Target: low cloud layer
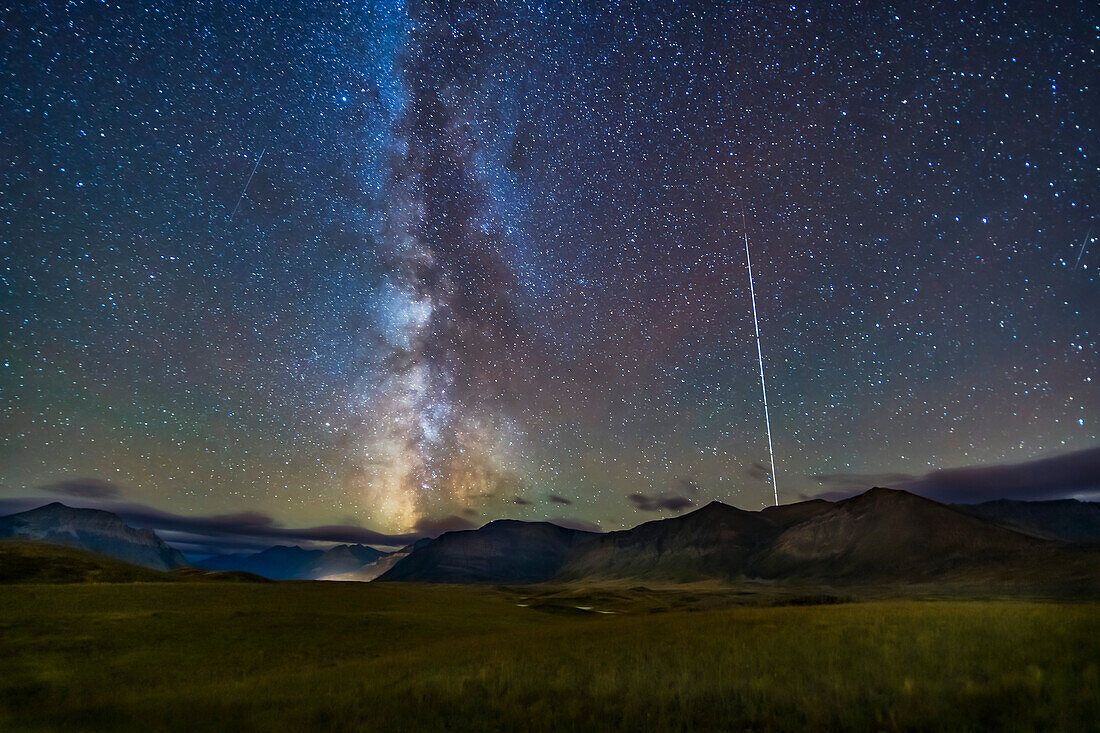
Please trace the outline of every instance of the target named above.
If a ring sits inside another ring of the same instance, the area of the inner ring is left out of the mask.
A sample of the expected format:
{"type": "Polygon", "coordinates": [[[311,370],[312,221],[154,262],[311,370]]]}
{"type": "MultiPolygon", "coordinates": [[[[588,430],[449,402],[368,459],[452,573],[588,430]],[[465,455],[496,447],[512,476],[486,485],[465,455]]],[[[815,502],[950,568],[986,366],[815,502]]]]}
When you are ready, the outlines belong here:
{"type": "Polygon", "coordinates": [[[754,462],[742,471],[746,478],[756,481],[762,482],[766,482],[770,480],[770,470],[768,466],[758,462],[754,462]]]}
{"type": "MultiPolygon", "coordinates": [[[[351,524],[325,525],[299,528],[285,527],[268,515],[258,512],[246,512],[201,516],[175,514],[136,503],[111,501],[111,497],[99,497],[52,490],[46,493],[74,507],[100,509],[117,514],[131,527],[152,529],[164,539],[185,552],[196,554],[211,554],[258,551],[276,544],[309,546],[339,543],[360,544],[392,548],[404,546],[424,537],[433,537],[450,530],[474,528],[474,523],[460,517],[421,520],[412,532],[403,534],[385,534],[351,524]]],[[[43,505],[43,499],[39,497],[0,499],[0,516],[28,510],[43,505]]],[[[86,485],[90,482],[72,482],[86,485]]]]}
{"type": "Polygon", "coordinates": [[[824,493],[816,495],[818,498],[845,497],[861,492],[873,486],[892,488],[900,488],[913,482],[918,478],[912,474],[898,473],[837,473],[833,474],[815,474],[810,477],[829,489],[824,493]]]}
{"type": "Polygon", "coordinates": [[[299,528],[283,527],[270,516],[257,512],[246,512],[208,516],[177,515],[137,504],[125,504],[104,507],[122,517],[130,525],[159,531],[169,530],[175,532],[182,542],[190,535],[192,545],[207,545],[218,547],[226,538],[243,544],[253,540],[255,548],[262,548],[275,544],[304,544],[345,543],[375,545],[389,547],[403,546],[423,537],[439,534],[429,529],[421,529],[409,534],[388,535],[354,525],[327,525],[299,528]]]}
{"type": "Polygon", "coordinates": [[[123,494],[122,489],[116,485],[106,481],[94,479],[82,479],[80,480],[65,481],[43,486],[37,489],[46,495],[72,497],[87,499],[119,499],[123,494]]]}

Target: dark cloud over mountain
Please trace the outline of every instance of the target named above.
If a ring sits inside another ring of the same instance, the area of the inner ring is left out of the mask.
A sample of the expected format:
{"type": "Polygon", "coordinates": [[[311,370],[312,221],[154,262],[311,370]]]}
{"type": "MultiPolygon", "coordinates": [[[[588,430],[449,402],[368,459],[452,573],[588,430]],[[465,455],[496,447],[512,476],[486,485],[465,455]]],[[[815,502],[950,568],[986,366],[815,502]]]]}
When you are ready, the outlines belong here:
{"type": "Polygon", "coordinates": [[[631,493],[627,498],[636,507],[644,511],[659,511],[664,510],[680,512],[694,505],[693,501],[686,496],[668,495],[662,495],[650,496],[639,493],[631,493]]]}
{"type": "Polygon", "coordinates": [[[117,499],[123,495],[122,489],[116,485],[106,481],[95,479],[78,479],[41,486],[38,490],[44,494],[56,496],[65,496],[89,499],[117,499]]]}
{"type": "Polygon", "coordinates": [[[823,474],[812,477],[833,490],[820,495],[824,498],[848,496],[872,486],[884,486],[903,489],[941,502],[968,504],[998,499],[1036,500],[1074,498],[1088,499],[1100,496],[1100,446],[1083,450],[1021,463],[985,465],[938,470],[923,475],[897,474],[823,474]]]}
{"type": "Polygon", "coordinates": [[[445,532],[472,529],[477,526],[475,523],[462,517],[452,515],[438,518],[423,518],[418,521],[414,527],[415,531],[422,533],[426,536],[435,536],[445,532]]]}
{"type": "MultiPolygon", "coordinates": [[[[424,520],[413,532],[402,534],[385,534],[354,525],[327,525],[296,528],[283,526],[268,515],[258,512],[246,512],[201,516],[177,514],[153,508],[142,504],[93,499],[75,502],[82,507],[101,509],[117,514],[131,527],[153,529],[168,542],[188,552],[216,554],[221,552],[265,549],[274,544],[317,544],[346,543],[388,547],[397,547],[456,528],[473,528],[474,524],[457,516],[438,521],[424,520]]],[[[41,498],[25,497],[0,500],[0,516],[31,509],[43,503],[41,498]]]]}

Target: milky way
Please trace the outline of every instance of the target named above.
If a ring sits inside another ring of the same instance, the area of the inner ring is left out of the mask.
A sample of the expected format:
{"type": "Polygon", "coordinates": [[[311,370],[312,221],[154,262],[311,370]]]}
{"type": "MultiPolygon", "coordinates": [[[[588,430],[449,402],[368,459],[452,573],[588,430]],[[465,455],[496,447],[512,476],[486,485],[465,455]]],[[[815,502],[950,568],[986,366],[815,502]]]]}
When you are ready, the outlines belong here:
{"type": "Polygon", "coordinates": [[[383,516],[406,530],[426,513],[462,510],[515,486],[510,467],[517,439],[515,407],[523,385],[516,383],[525,358],[522,322],[516,307],[518,281],[505,259],[504,224],[490,205],[485,130],[479,129],[477,97],[486,92],[478,77],[479,61],[487,62],[481,16],[469,11],[443,12],[430,8],[413,8],[403,24],[409,29],[394,58],[397,86],[384,155],[381,237],[386,272],[380,290],[383,300],[380,344],[361,406],[368,432],[363,483],[367,499],[383,516]]]}
{"type": "Polygon", "coordinates": [[[904,483],[970,466],[1016,465],[1097,445],[1098,363],[1096,16],[1086,3],[1037,5],[824,4],[371,2],[360,4],[150,2],[121,7],[97,3],[13,3],[0,11],[6,44],[0,99],[0,312],[6,337],[0,382],[0,497],[41,496],[41,487],[91,481],[132,502],[192,515],[255,510],[286,524],[354,524],[385,531],[473,524],[503,516],[623,527],[719,499],[753,510],[772,502],[740,211],[750,233],[781,502],[891,476],[904,483]]]}

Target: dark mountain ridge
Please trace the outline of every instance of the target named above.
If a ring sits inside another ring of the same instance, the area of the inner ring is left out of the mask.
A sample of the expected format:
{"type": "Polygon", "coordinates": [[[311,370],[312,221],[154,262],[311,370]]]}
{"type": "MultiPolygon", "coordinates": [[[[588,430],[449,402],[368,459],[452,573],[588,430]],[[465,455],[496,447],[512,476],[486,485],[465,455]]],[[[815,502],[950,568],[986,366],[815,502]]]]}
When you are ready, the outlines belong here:
{"type": "Polygon", "coordinates": [[[683,516],[644,523],[632,529],[601,534],[567,530],[545,523],[493,522],[480,529],[447,533],[410,553],[377,579],[384,581],[413,581],[447,583],[518,583],[620,580],[672,581],[757,579],[775,581],[879,584],[950,582],[979,578],[1004,584],[1072,575],[1073,584],[1100,587],[1100,553],[1035,537],[904,491],[876,488],[837,503],[814,500],[752,512],[715,502],[683,516]]]}
{"type": "MultiPolygon", "coordinates": [[[[1032,584],[1041,581],[1100,593],[1100,549],[1095,542],[1100,505],[1074,501],[1032,502],[1000,501],[971,506],[949,506],[902,491],[876,488],[840,502],[814,500],[749,512],[716,501],[683,516],[647,522],[627,530],[598,534],[548,523],[498,519],[478,529],[446,533],[433,540],[425,538],[391,555],[363,545],[339,545],[326,550],[276,546],[251,555],[223,555],[194,564],[211,571],[242,571],[273,579],[321,579],[520,584],[547,582],[594,582],[627,580],[681,582],[704,580],[885,585],[900,583],[978,582],[1032,584]]],[[[184,557],[149,530],[136,530],[108,511],[72,508],[56,503],[0,518],[0,537],[70,546],[159,571],[186,567],[184,557]]]]}
{"type": "Polygon", "coordinates": [[[1011,559],[1020,560],[1026,553],[1038,551],[1044,544],[1041,540],[981,520],[937,502],[903,491],[874,488],[865,493],[833,504],[830,508],[786,529],[754,558],[751,569],[753,576],[768,578],[793,577],[885,581],[896,578],[915,581],[940,577],[962,567],[1000,565],[1011,559]]]}
{"type": "Polygon", "coordinates": [[[648,522],[628,530],[617,531],[591,537],[567,557],[556,574],[560,579],[641,577],[683,580],[692,580],[718,576],[732,577],[740,574],[754,552],[778,533],[778,525],[758,512],[748,512],[716,501],[681,517],[648,522]]]}
{"type": "Polygon", "coordinates": [[[547,522],[524,522],[516,520],[495,520],[476,530],[448,532],[412,551],[381,576],[379,580],[413,580],[423,582],[458,583],[492,583],[499,582],[534,583],[549,580],[558,572],[566,555],[581,542],[598,534],[563,527],[547,522]]]}
{"type": "Polygon", "coordinates": [[[1100,544],[1100,503],[1070,499],[1039,501],[1025,501],[1003,499],[972,505],[952,505],[957,509],[968,514],[1038,537],[1072,543],[1089,543],[1100,544]]]}

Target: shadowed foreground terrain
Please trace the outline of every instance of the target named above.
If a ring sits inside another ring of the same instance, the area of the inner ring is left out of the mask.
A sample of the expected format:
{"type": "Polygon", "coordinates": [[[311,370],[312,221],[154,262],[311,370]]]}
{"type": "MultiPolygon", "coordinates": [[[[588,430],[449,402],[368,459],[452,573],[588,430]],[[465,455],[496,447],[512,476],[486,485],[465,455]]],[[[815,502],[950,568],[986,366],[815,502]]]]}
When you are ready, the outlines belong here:
{"type": "Polygon", "coordinates": [[[270,582],[268,579],[245,572],[233,571],[213,571],[190,567],[184,567],[165,572],[134,565],[106,556],[88,552],[80,549],[47,543],[0,540],[0,585],[21,583],[40,584],[162,582],[270,582]]]}
{"type": "Polygon", "coordinates": [[[6,586],[0,596],[0,729],[282,730],[681,729],[715,728],[794,729],[1021,728],[1090,729],[1100,717],[1100,605],[1024,601],[872,601],[844,603],[839,598],[792,596],[751,601],[718,586],[588,591],[375,584],[289,582],[273,584],[167,583],[6,586]]]}

